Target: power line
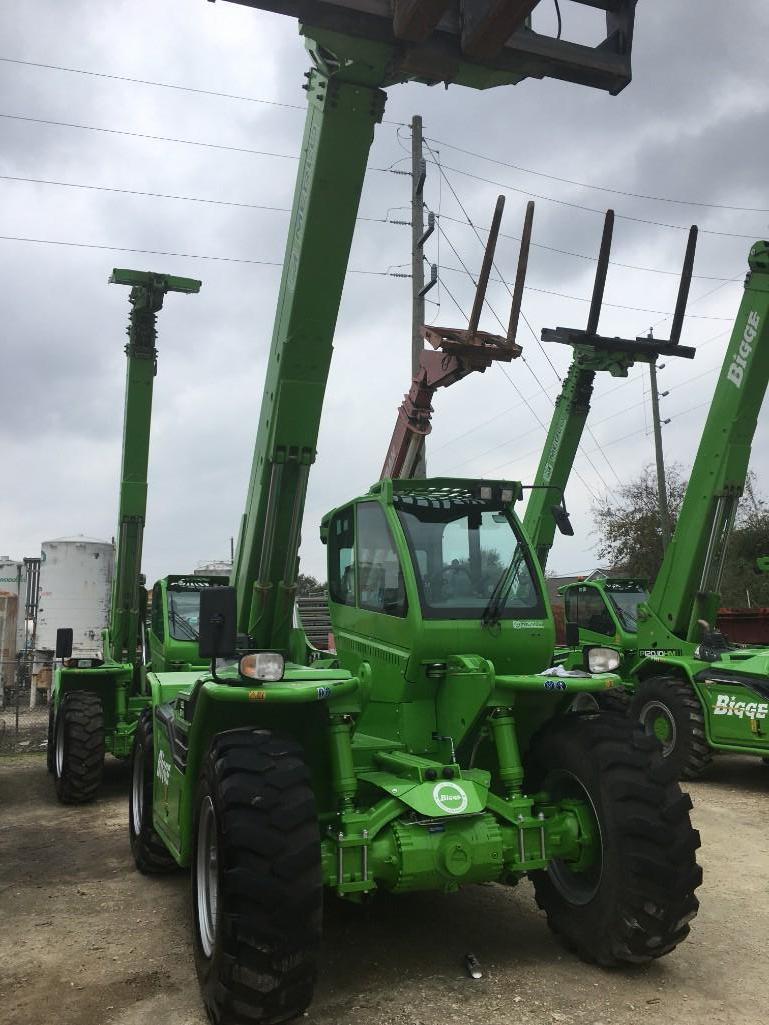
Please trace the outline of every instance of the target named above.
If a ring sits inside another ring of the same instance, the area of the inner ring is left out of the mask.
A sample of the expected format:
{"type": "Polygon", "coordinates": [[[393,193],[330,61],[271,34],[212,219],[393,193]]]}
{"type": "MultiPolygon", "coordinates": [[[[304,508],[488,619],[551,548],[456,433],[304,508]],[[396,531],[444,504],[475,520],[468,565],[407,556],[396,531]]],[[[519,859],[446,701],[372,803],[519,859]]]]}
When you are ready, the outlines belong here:
{"type": "MultiPolygon", "coordinates": [[[[75,74],[177,91],[260,104],[285,109],[305,111],[307,106],[251,96],[204,89],[187,85],[157,81],[110,73],[70,67],[0,56],[0,61],[5,63],[75,74]]],[[[404,126],[404,123],[391,120],[382,120],[386,124],[404,126]]]]}
{"type": "MultiPolygon", "coordinates": [[[[534,407],[530,403],[521,392],[513,380],[500,363],[495,363],[513,388],[516,393],[532,415],[540,427],[547,433],[547,428],[540,418],[534,407]]],[[[467,315],[453,294],[444,283],[443,287],[446,293],[457,308],[464,319],[467,319],[467,315]]],[[[588,484],[574,467],[573,472],[583,485],[594,501],[598,500],[596,495],[588,484]]],[[[607,491],[609,490],[600,473],[590,459],[586,456],[590,464],[603,484],[607,491]]],[[[542,389],[548,399],[547,394],[533,371],[529,368],[530,372],[542,389]]]]}
{"type": "Polygon", "coordinates": [[[266,151],[196,140],[192,140],[96,126],[65,122],[49,119],[44,119],[0,112],[0,117],[10,120],[76,129],[155,141],[167,142],[190,146],[208,148],[220,150],[281,159],[298,160],[298,155],[266,151]]]}
{"type": "MultiPolygon", "coordinates": [[[[458,441],[506,415],[518,407],[512,406],[504,409],[493,416],[454,436],[432,451],[438,453],[458,441]]],[[[602,401],[615,392],[630,385],[636,384],[639,378],[628,376],[618,384],[600,393],[602,401]]],[[[730,333],[730,331],[723,331],[697,344],[697,351],[717,341],[730,333]]],[[[686,384],[719,370],[719,364],[692,378],[687,378],[686,384]]],[[[513,439],[505,441],[480,454],[471,458],[477,459],[501,447],[513,439]]],[[[597,426],[606,420],[624,413],[624,409],[592,425],[597,426]]],[[[672,385],[668,390],[669,392],[683,385],[672,385]]],[[[548,390],[548,394],[552,395],[552,391],[548,390]]],[[[532,401],[536,396],[529,397],[532,401]]],[[[641,404],[645,404],[645,397],[641,404]]],[[[644,378],[640,378],[643,384],[644,378]]],[[[633,406],[627,408],[637,408],[633,406]]]]}
{"type": "MultiPolygon", "coordinates": [[[[148,141],[158,141],[280,159],[299,160],[298,155],[259,150],[199,140],[192,140],[97,126],[88,125],[0,112],[0,117],[15,121],[76,129],[142,139],[148,141]]],[[[572,208],[579,209],[604,216],[605,211],[539,194],[485,178],[457,168],[448,168],[451,172],[463,175],[472,179],[532,198],[539,199],[572,208]]],[[[618,213],[616,217],[638,223],[678,230],[689,230],[688,226],[670,224],[618,213]]],[[[742,238],[755,240],[761,233],[751,235],[717,231],[701,228],[700,233],[723,237],[742,238]]],[[[374,172],[402,173],[389,168],[370,168],[374,172]]],[[[444,164],[437,165],[448,185],[448,179],[445,174],[444,164]]],[[[468,217],[468,223],[475,229],[473,222],[468,217]]]]}
{"type": "MultiPolygon", "coordinates": [[[[69,128],[141,139],[146,141],[163,142],[246,154],[278,159],[299,160],[299,155],[260,150],[199,140],[194,140],[164,136],[125,130],[45,119],[0,112],[0,118],[22,122],[69,128]]],[[[395,171],[391,168],[372,167],[368,169],[373,172],[396,173],[406,173],[395,171]]]]}
{"type": "MultiPolygon", "coordinates": [[[[483,248],[484,245],[482,240],[454,187],[445,173],[441,164],[436,161],[438,167],[441,175],[447,184],[460,208],[471,226],[478,241],[483,248]]],[[[544,355],[556,378],[560,384],[561,379],[553,364],[532,327],[522,308],[521,307],[520,314],[533,338],[544,355]]],[[[541,390],[547,400],[554,406],[554,402],[550,397],[539,379],[524,357],[522,357],[524,364],[529,372],[534,378],[541,390]]],[[[609,490],[603,477],[598,469],[588,455],[585,454],[583,449],[579,446],[580,449],[594,471],[603,484],[607,491],[609,490]]],[[[448,239],[440,224],[439,230],[447,240],[460,261],[460,263],[469,275],[466,266],[454,247],[448,239]]],[[[501,324],[503,331],[507,330],[489,303],[488,305],[498,322],[501,324]]],[[[500,278],[504,281],[500,271],[493,260],[492,265],[500,278]]],[[[505,371],[501,364],[497,364],[508,379],[512,385],[513,381],[505,371]]],[[[616,473],[613,467],[604,455],[605,460],[616,477],[616,473]]],[[[505,282],[508,292],[512,299],[512,292],[509,285],[505,282]]],[[[435,159],[435,153],[427,143],[428,148],[435,159]]]]}
{"type": "MultiPolygon", "coordinates": [[[[591,207],[586,205],[560,199],[544,194],[537,193],[478,175],[459,168],[442,166],[446,170],[462,175],[476,181],[494,186],[503,190],[522,195],[528,198],[537,199],[574,209],[578,209],[605,217],[605,210],[591,207]]],[[[690,231],[690,225],[672,224],[626,214],[614,213],[616,218],[661,228],[684,231],[690,231]]],[[[741,238],[754,241],[762,236],[762,232],[747,234],[719,231],[712,229],[699,228],[700,234],[706,234],[720,237],[741,238]]]]}
{"type": "MultiPolygon", "coordinates": [[[[670,270],[626,263],[610,259],[609,265],[640,272],[653,273],[680,278],[680,270],[670,270]]],[[[558,254],[586,261],[597,262],[598,256],[563,249],[536,242],[532,240],[530,246],[558,254]]],[[[742,277],[732,277],[728,275],[714,275],[692,274],[693,279],[720,281],[741,281],[742,277]]],[[[443,220],[449,220],[464,227],[474,227],[464,220],[442,213],[443,220]]],[[[500,232],[499,237],[519,242],[521,237],[500,232]]],[[[477,225],[478,229],[488,234],[489,227],[477,225]]]]}
{"type": "MultiPolygon", "coordinates": [[[[589,303],[593,300],[589,297],[585,297],[564,293],[554,290],[525,285],[524,289],[531,292],[549,295],[569,300],[589,303]]],[[[673,312],[663,311],[647,308],[641,308],[623,304],[604,302],[601,306],[635,312],[641,312],[664,315],[666,320],[673,316],[673,312]]],[[[709,315],[702,315],[690,314],[690,319],[725,321],[730,321],[734,318],[709,315]]],[[[442,270],[462,274],[469,274],[466,268],[457,268],[443,265],[442,270]]],[[[504,284],[509,288],[509,284],[504,278],[490,278],[491,282],[504,284]]],[[[692,303],[700,301],[706,298],[718,289],[714,289],[701,296],[692,303]]],[[[717,287],[721,288],[728,284],[736,284],[736,281],[726,281],[717,287]]],[[[658,321],[658,325],[665,321],[658,321]]],[[[444,233],[444,238],[448,239],[444,233]]]]}
{"type": "MultiPolygon", "coordinates": [[[[442,165],[438,159],[435,152],[427,141],[426,145],[432,155],[439,170],[441,178],[445,181],[459,207],[467,220],[482,247],[485,246],[454,187],[446,175],[442,165]]],[[[532,327],[522,308],[520,309],[520,315],[532,336],[545,357],[557,379],[560,381],[560,377],[532,327]]],[[[499,277],[503,282],[512,300],[513,294],[509,285],[503,278],[501,273],[498,268],[496,262],[492,260],[492,265],[499,277]]],[[[439,232],[446,238],[445,233],[439,223],[439,232]]],[[[506,331],[504,323],[501,328],[506,331]]],[[[452,250],[457,253],[452,244],[452,250]]],[[[460,262],[464,266],[460,257],[460,262]]]]}
{"type": "Polygon", "coordinates": [[[707,202],[640,193],[580,181],[554,175],[522,166],[440,140],[430,137],[430,141],[438,145],[484,161],[509,168],[519,172],[578,187],[625,197],[670,204],[692,206],[708,209],[754,213],[769,213],[769,208],[757,208],[707,202]]]}
{"type": "MultiPolygon", "coordinates": [[[[46,179],[0,174],[0,180],[24,183],[39,184],[67,188],[130,195],[151,198],[198,203],[203,204],[262,210],[285,213],[291,213],[290,208],[271,205],[176,194],[171,194],[73,182],[66,182],[46,179]]],[[[387,218],[379,218],[358,216],[357,220],[367,222],[390,223],[387,218]]]]}
{"type": "MultiPolygon", "coordinates": [[[[699,296],[686,305],[691,306],[703,301],[728,284],[738,283],[737,282],[724,282],[699,296]]],[[[711,317],[699,315],[692,315],[687,312],[686,316],[692,319],[707,319],[733,321],[733,318],[729,318],[711,317]]],[[[672,313],[668,313],[660,320],[650,326],[650,331],[662,324],[672,316],[672,313]]]]}
{"type": "MultiPolygon", "coordinates": [[[[200,260],[265,266],[282,267],[284,261],[276,261],[205,254],[197,254],[120,246],[108,244],[34,238],[8,235],[0,235],[0,240],[16,242],[108,251],[161,256],[200,260]]],[[[388,277],[403,277],[407,275],[393,274],[388,271],[357,269],[351,268],[348,273],[388,277]]]]}
{"type": "Polygon", "coordinates": [[[197,94],[261,104],[288,109],[304,110],[304,106],[250,96],[216,91],[189,86],[144,79],[110,73],[56,65],[0,56],[0,62],[37,68],[77,74],[93,77],[178,91],[183,91],[197,94]]]}
{"type": "MultiPolygon", "coordinates": [[[[191,140],[75,123],[0,112],[0,117],[10,120],[60,127],[64,127],[142,139],[149,141],[158,141],[280,159],[298,160],[298,155],[273,152],[216,143],[200,140],[191,140]]],[[[605,211],[541,194],[534,193],[471,173],[458,168],[448,168],[447,170],[502,189],[556,204],[605,216],[605,211]]],[[[677,230],[689,230],[689,226],[672,224],[616,213],[616,217],[637,223],[677,230]]],[[[722,237],[741,238],[753,240],[761,234],[741,234],[701,228],[700,233],[722,237]]],[[[371,168],[372,172],[405,173],[396,171],[391,168],[371,168]]],[[[438,164],[439,169],[448,183],[443,164],[438,164]]],[[[475,227],[469,219],[470,224],[475,227]]]]}

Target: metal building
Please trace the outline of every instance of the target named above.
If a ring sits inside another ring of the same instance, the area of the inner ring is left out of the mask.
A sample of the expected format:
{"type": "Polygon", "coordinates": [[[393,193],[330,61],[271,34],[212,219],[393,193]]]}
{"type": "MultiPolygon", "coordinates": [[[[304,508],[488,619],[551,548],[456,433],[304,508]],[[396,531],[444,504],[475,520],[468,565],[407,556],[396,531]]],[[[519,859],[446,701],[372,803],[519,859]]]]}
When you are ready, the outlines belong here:
{"type": "Polygon", "coordinates": [[[17,613],[19,602],[17,594],[4,589],[6,583],[1,583],[0,588],[0,708],[4,708],[7,693],[13,690],[15,685],[17,664],[16,660],[17,650],[17,613]]]}
{"type": "Polygon", "coordinates": [[[108,624],[114,564],[114,547],[112,543],[78,535],[44,542],[41,549],[40,582],[36,645],[37,651],[51,651],[55,649],[56,632],[59,627],[71,627],[73,631],[73,654],[85,656],[101,652],[101,632],[108,624]]]}
{"type": "Polygon", "coordinates": [[[26,621],[24,612],[28,578],[26,560],[15,560],[3,554],[0,558],[0,593],[13,594],[18,598],[17,612],[15,616],[16,630],[15,650],[21,650],[25,647],[26,633],[26,621]]]}

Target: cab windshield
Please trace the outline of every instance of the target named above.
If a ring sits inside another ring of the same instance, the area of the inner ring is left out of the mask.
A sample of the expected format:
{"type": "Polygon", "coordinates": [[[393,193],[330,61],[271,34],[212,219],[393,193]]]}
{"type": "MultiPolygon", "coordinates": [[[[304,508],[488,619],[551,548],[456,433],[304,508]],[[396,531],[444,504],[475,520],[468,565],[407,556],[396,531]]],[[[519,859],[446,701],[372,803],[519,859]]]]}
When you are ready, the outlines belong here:
{"type": "Polygon", "coordinates": [[[529,552],[511,516],[503,510],[470,501],[413,498],[401,496],[395,505],[410,548],[418,585],[423,616],[428,619],[482,619],[491,600],[504,582],[503,597],[498,612],[499,619],[543,619],[546,613],[529,552]]]}
{"type": "Polygon", "coordinates": [[[638,614],[638,605],[649,600],[648,592],[641,590],[635,590],[631,592],[623,592],[615,591],[607,592],[607,596],[615,610],[621,626],[629,632],[637,632],[638,614]]]}
{"type": "Polygon", "coordinates": [[[169,591],[168,598],[169,631],[172,638],[181,641],[198,641],[200,601],[200,590],[190,590],[188,591],[169,591]]]}

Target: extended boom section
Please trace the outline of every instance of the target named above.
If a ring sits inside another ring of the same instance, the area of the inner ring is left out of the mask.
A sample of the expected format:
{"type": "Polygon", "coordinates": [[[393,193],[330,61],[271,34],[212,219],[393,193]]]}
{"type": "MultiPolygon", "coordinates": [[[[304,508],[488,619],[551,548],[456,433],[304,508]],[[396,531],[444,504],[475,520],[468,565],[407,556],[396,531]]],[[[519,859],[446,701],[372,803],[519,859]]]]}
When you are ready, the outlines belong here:
{"type": "Polygon", "coordinates": [[[147,478],[154,378],[157,366],[156,317],[168,292],[198,293],[202,282],[191,279],[115,268],[109,282],[131,286],[128,335],[125,402],[116,559],[107,650],[104,654],[118,662],[138,663],[139,626],[141,613],[140,592],[141,558],[147,499],[147,478]]]}
{"type": "Polygon", "coordinates": [[[701,620],[713,626],[718,608],[720,583],[726,557],[727,543],[747,476],[751,447],[759,414],[769,381],[769,243],[761,240],[751,249],[745,290],[714,395],[673,538],[647,604],[651,617],[642,621],[640,628],[645,647],[668,646],[662,633],[695,643],[701,637],[701,620]]]}
{"type": "Polygon", "coordinates": [[[333,346],[333,338],[368,155],[376,123],[381,119],[386,94],[366,81],[372,70],[367,65],[346,65],[342,74],[311,49],[316,61],[307,84],[308,110],[273,335],[262,400],[250,483],[232,577],[237,590],[240,632],[250,635],[256,647],[286,650],[292,621],[300,533],[309,472],[316,455],[316,443],[333,346]]]}

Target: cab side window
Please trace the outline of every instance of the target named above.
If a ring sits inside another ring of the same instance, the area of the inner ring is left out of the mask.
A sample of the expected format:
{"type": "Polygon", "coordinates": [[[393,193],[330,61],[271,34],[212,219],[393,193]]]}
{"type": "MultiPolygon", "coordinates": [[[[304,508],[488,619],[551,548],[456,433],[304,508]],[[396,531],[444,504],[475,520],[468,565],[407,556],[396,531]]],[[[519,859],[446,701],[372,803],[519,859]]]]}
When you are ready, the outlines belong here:
{"type": "Polygon", "coordinates": [[[603,596],[597,589],[585,587],[576,594],[570,593],[566,605],[566,617],[568,622],[575,622],[582,629],[610,636],[615,634],[615,626],[607,607],[603,596]]]}
{"type": "Polygon", "coordinates": [[[162,590],[160,582],[154,585],[152,596],[151,623],[152,632],[160,641],[164,640],[163,608],[162,603],[162,590]]]}
{"type": "Polygon", "coordinates": [[[358,604],[360,608],[389,615],[401,617],[406,616],[407,606],[403,576],[396,548],[382,507],[377,502],[365,502],[357,506],[357,557],[358,579],[358,604]]]}
{"type": "Polygon", "coordinates": [[[331,522],[328,541],[329,549],[329,594],[333,603],[355,606],[355,564],[354,541],[354,507],[349,507],[336,515],[331,522]]]}

